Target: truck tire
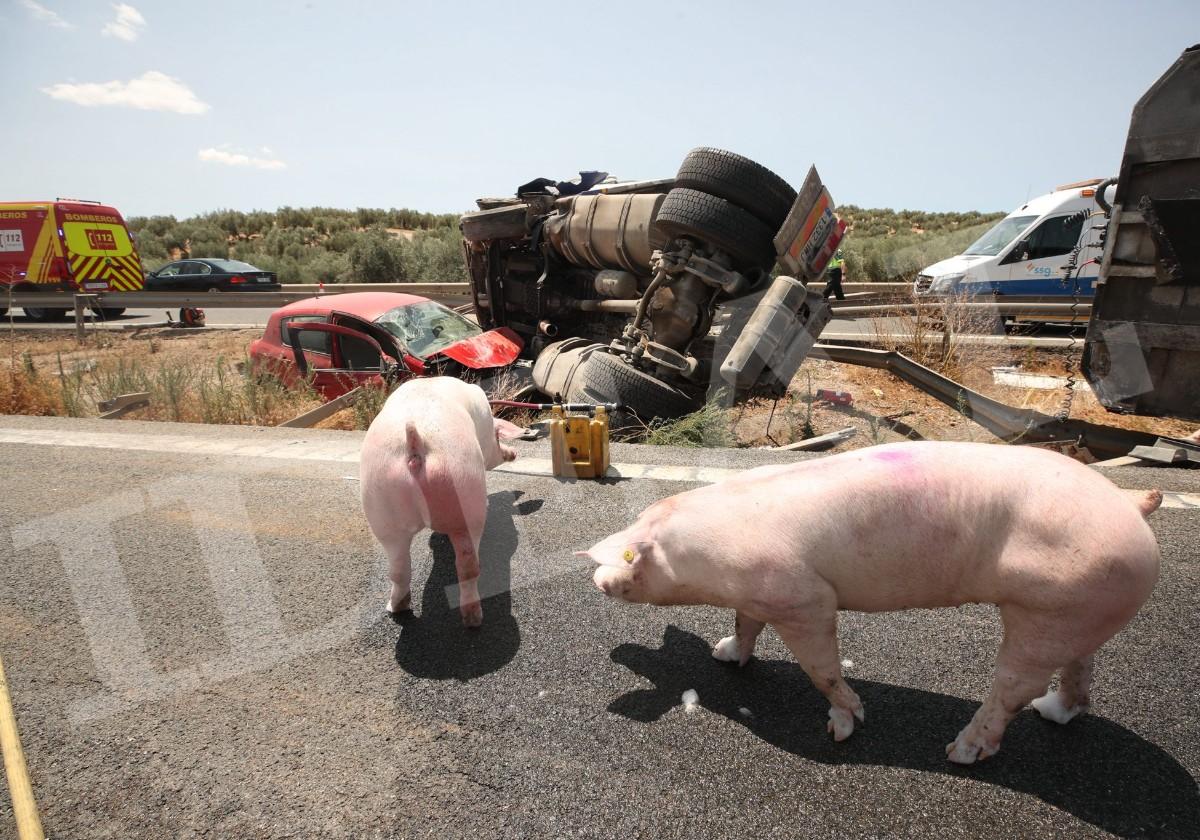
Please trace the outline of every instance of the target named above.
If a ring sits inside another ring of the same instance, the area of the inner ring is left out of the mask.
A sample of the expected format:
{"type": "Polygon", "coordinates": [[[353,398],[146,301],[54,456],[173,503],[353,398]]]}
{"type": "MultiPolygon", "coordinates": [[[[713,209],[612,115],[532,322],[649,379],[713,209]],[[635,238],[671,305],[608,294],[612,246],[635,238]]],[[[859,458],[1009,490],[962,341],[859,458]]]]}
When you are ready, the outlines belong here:
{"type": "Polygon", "coordinates": [[[8,311],[7,307],[0,307],[0,317],[7,315],[8,311]]]}
{"type": "Polygon", "coordinates": [[[34,321],[47,322],[62,320],[65,317],[67,309],[51,308],[35,308],[25,307],[23,310],[27,318],[34,321]]]}
{"type": "Polygon", "coordinates": [[[693,412],[701,406],[700,401],[632,366],[616,355],[597,351],[591,355],[582,371],[583,384],[582,389],[589,399],[599,402],[616,402],[645,423],[656,417],[671,419],[693,412]]]}
{"type": "Polygon", "coordinates": [[[689,152],[676,176],[676,186],[701,191],[724,199],[748,211],[765,224],[774,232],[780,229],[796,197],[796,191],[782,178],[754,161],[731,152],[701,146],[689,152]]]}
{"type": "Polygon", "coordinates": [[[733,258],[735,269],[742,270],[756,268],[769,271],[776,259],[772,230],[747,211],[721,198],[691,189],[675,188],[668,193],[661,206],[654,223],[657,229],[667,238],[685,236],[697,239],[726,252],[733,258]]]}
{"type": "Polygon", "coordinates": [[[93,309],[92,312],[99,317],[105,320],[109,320],[117,318],[125,313],[126,308],[122,307],[99,307],[93,309]]]}

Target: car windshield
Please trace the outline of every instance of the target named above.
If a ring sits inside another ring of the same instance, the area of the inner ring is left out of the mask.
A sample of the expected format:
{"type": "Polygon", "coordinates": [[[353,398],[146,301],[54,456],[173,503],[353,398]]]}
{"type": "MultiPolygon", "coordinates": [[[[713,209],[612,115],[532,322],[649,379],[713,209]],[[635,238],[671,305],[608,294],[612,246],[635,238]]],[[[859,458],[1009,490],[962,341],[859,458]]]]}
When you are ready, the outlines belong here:
{"type": "Polygon", "coordinates": [[[1028,216],[1007,217],[999,222],[964,251],[964,255],[996,256],[1031,224],[1038,217],[1032,215],[1028,216]]]}
{"type": "Polygon", "coordinates": [[[214,260],[206,260],[221,271],[232,272],[259,271],[256,267],[247,263],[235,260],[213,259],[214,260]]]}
{"type": "Polygon", "coordinates": [[[482,332],[478,325],[439,303],[428,301],[391,309],[375,319],[375,323],[382,327],[405,344],[411,354],[424,358],[430,356],[458,341],[478,335],[482,332]]]}

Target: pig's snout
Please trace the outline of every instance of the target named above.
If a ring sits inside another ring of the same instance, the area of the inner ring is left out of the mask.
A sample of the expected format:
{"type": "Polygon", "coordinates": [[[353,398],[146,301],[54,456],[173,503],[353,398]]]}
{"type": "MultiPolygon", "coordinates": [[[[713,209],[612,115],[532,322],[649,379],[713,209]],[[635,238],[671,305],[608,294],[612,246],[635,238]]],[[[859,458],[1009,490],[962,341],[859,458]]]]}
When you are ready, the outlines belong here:
{"type": "Polygon", "coordinates": [[[607,596],[624,600],[630,589],[631,583],[628,574],[621,570],[601,565],[595,572],[593,576],[593,582],[600,591],[607,596]]]}

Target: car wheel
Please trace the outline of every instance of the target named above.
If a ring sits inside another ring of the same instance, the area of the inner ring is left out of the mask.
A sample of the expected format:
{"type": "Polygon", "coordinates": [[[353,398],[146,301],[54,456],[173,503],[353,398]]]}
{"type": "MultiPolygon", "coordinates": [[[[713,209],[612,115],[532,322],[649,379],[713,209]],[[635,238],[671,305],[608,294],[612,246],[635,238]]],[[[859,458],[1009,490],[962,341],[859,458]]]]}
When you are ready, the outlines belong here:
{"type": "Polygon", "coordinates": [[[677,173],[675,186],[704,192],[724,199],[748,211],[775,232],[781,227],[796,198],[796,191],[782,178],[754,161],[731,152],[713,148],[701,147],[690,151],[677,173]]]}
{"type": "Polygon", "coordinates": [[[46,322],[61,320],[65,317],[67,310],[54,308],[32,308],[26,307],[23,310],[27,318],[35,321],[46,322]]]}
{"type": "Polygon", "coordinates": [[[765,224],[745,210],[724,199],[692,189],[675,188],[668,193],[660,208],[654,224],[661,234],[669,238],[686,237],[693,238],[724,251],[732,257],[735,269],[742,270],[757,268],[769,271],[776,259],[772,231],[765,224]]]}
{"type": "Polygon", "coordinates": [[[692,412],[700,407],[700,401],[643,371],[637,369],[616,355],[604,352],[597,352],[590,355],[582,371],[582,390],[588,398],[597,402],[616,402],[644,422],[657,418],[672,419],[692,412]]]}
{"type": "Polygon", "coordinates": [[[205,290],[211,294],[218,294],[222,292],[220,288],[216,286],[210,286],[205,290]]]}

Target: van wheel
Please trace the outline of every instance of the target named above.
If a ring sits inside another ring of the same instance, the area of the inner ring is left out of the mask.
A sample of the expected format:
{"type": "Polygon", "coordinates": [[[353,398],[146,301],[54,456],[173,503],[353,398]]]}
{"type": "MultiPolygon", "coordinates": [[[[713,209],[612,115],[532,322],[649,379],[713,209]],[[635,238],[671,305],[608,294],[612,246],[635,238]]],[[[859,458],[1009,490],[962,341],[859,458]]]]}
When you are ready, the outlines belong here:
{"type": "Polygon", "coordinates": [[[724,199],[748,211],[769,227],[773,233],[781,227],[796,198],[796,191],[782,178],[754,161],[734,153],[715,148],[701,147],[690,151],[677,172],[675,186],[701,191],[724,199]]]}
{"type": "Polygon", "coordinates": [[[723,250],[733,258],[735,269],[743,270],[757,268],[768,272],[776,260],[773,231],[752,214],[724,199],[692,189],[676,188],[667,193],[653,224],[667,238],[686,236],[723,250]]]}
{"type": "Polygon", "coordinates": [[[33,308],[25,307],[23,310],[26,317],[32,320],[42,322],[48,322],[62,320],[66,315],[67,309],[45,308],[33,308]]]}

